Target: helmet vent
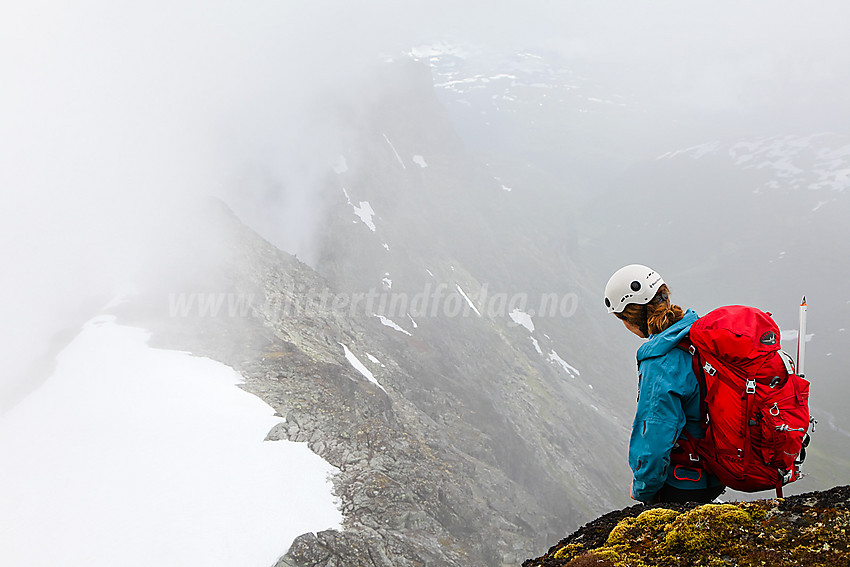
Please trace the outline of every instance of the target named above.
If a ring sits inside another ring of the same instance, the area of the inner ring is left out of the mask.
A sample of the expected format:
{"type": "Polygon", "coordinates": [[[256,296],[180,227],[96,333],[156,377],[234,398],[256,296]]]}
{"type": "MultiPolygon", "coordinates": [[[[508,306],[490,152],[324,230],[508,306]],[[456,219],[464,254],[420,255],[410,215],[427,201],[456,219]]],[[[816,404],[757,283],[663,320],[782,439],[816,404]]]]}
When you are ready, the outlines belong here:
{"type": "Polygon", "coordinates": [[[630,287],[632,291],[636,292],[640,291],[641,287],[641,283],[636,280],[631,282],[630,287]]]}

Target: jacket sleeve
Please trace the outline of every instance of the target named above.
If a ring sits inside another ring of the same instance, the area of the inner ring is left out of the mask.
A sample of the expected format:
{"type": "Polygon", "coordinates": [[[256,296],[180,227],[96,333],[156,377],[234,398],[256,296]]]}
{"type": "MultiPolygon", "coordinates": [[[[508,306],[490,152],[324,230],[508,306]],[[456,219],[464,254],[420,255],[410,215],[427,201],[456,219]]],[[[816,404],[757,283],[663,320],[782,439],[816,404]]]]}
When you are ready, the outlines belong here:
{"type": "Polygon", "coordinates": [[[685,423],[685,415],[682,406],[682,369],[674,354],[643,360],[640,364],[640,381],[638,403],[629,446],[629,463],[633,473],[632,493],[635,499],[648,503],[666,482],[670,464],[670,453],[676,442],[685,423]]]}

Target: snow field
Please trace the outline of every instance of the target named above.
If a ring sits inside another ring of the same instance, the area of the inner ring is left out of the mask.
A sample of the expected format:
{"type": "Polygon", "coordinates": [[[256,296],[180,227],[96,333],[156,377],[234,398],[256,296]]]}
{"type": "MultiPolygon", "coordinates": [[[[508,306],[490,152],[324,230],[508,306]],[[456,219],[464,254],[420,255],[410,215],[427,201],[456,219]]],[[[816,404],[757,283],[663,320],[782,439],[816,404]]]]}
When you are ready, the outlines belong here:
{"type": "Polygon", "coordinates": [[[265,402],[235,386],[243,380],[233,369],[209,359],[148,347],[146,331],[117,325],[112,317],[102,316],[90,321],[78,336],[59,356],[55,372],[42,386],[0,419],[0,555],[7,566],[75,565],[98,566],[270,566],[285,552],[293,539],[302,533],[340,527],[341,519],[328,478],[336,470],[301,443],[262,441],[269,430],[281,420],[265,402]]]}

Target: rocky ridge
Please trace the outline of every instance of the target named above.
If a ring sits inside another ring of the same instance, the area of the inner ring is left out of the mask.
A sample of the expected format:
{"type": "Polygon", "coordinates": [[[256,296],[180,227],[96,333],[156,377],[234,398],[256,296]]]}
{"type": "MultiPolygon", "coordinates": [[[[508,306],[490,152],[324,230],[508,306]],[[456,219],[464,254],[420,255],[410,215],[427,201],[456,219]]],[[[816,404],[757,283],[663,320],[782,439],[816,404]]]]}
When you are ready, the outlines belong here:
{"type": "MultiPolygon", "coordinates": [[[[192,257],[209,259],[195,265],[191,279],[165,284],[169,290],[225,290],[220,312],[173,312],[173,291],[151,290],[116,308],[121,321],[151,330],[153,346],[187,351],[223,362],[244,375],[243,388],[269,403],[283,420],[268,433],[267,440],[303,442],[339,470],[332,480],[344,516],[343,529],[299,536],[277,566],[323,566],[516,565],[536,547],[598,512],[600,504],[580,495],[607,493],[607,475],[582,472],[582,443],[565,443],[571,435],[594,439],[599,419],[591,408],[578,405],[558,415],[559,385],[550,366],[504,340],[504,332],[489,322],[469,320],[463,347],[491,353],[489,357],[474,357],[478,373],[451,372],[452,358],[464,356],[464,350],[451,352],[450,336],[437,341],[440,327],[411,338],[381,324],[379,319],[363,310],[334,308],[321,292],[336,296],[336,287],[311,268],[263,240],[219,203],[210,203],[209,225],[194,238],[192,257]],[[346,359],[346,349],[371,370],[371,381],[346,359]],[[245,300],[228,309],[227,298],[245,300]]],[[[291,542],[281,542],[282,554],[291,542]]]]}

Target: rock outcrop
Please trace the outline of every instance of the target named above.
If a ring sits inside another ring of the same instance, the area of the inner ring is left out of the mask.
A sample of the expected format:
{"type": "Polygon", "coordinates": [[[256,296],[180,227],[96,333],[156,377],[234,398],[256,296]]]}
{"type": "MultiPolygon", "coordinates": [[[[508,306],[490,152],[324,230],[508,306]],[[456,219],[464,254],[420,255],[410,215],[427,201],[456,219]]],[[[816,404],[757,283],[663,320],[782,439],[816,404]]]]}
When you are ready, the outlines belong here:
{"type": "Polygon", "coordinates": [[[808,493],[787,498],[735,503],[674,505],[670,504],[638,505],[609,513],[586,525],[554,546],[543,556],[525,561],[522,567],[637,566],[645,567],[664,566],[725,566],[736,567],[769,565],[773,567],[834,567],[850,565],[850,486],[840,486],[828,491],[808,493]]]}

